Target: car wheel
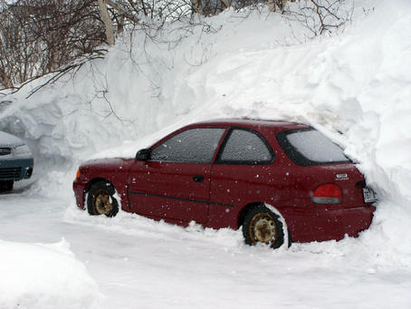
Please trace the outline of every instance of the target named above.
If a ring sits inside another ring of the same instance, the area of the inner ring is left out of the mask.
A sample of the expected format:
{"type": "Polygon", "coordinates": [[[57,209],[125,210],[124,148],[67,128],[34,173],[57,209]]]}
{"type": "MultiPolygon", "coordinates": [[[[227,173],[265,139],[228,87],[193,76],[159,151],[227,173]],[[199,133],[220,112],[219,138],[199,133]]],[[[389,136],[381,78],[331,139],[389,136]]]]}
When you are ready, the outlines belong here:
{"type": "Polygon", "coordinates": [[[279,216],[263,205],[259,205],[259,206],[252,208],[246,215],[244,220],[242,229],[246,244],[255,245],[258,243],[266,244],[275,249],[281,247],[284,243],[284,236],[283,225],[281,221],[279,220],[279,216]]]}
{"type": "Polygon", "coordinates": [[[114,217],[118,212],[118,201],[114,198],[115,190],[113,186],[107,182],[101,181],[92,185],[88,193],[87,202],[87,208],[90,215],[105,215],[108,217],[114,217]]]}
{"type": "Polygon", "coordinates": [[[0,192],[12,191],[11,190],[13,189],[14,181],[12,180],[8,181],[0,181],[0,192]]]}

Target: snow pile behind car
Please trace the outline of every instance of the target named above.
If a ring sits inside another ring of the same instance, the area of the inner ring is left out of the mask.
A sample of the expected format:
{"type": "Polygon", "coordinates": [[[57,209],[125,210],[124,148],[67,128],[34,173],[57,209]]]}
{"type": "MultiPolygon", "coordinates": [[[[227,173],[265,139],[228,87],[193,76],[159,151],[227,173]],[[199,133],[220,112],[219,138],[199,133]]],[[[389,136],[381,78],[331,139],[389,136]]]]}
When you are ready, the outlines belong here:
{"type": "MultiPolygon", "coordinates": [[[[26,140],[33,150],[37,163],[46,173],[36,186],[38,190],[72,196],[71,187],[75,166],[81,161],[93,156],[134,155],[139,148],[145,147],[163,134],[189,122],[219,117],[251,117],[294,120],[308,122],[347,147],[347,153],[359,162],[369,184],[376,188],[381,198],[372,228],[364,233],[361,245],[373,263],[406,267],[411,265],[411,235],[409,224],[411,217],[411,76],[411,4],[406,0],[380,1],[357,1],[353,22],[342,34],[305,41],[308,30],[277,15],[270,15],[266,12],[240,15],[229,11],[210,20],[209,32],[203,32],[204,26],[194,27],[190,35],[183,29],[165,34],[154,43],[140,34],[134,34],[132,39],[126,38],[109,51],[106,58],[83,65],[75,75],[67,75],[54,84],[41,89],[26,99],[29,93],[45,81],[37,80],[15,94],[5,97],[15,103],[2,112],[0,128],[18,135],[26,140]],[[130,54],[130,41],[134,50],[130,54]]],[[[343,250],[357,250],[355,245],[343,250]]]]}

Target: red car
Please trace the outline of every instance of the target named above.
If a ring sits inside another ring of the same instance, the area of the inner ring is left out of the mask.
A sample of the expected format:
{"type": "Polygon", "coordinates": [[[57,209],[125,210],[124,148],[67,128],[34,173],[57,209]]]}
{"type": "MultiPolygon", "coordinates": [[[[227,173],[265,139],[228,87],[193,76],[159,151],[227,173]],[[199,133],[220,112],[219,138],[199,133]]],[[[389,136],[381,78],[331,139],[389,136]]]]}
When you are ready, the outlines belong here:
{"type": "Polygon", "coordinates": [[[182,128],[165,137],[147,149],[140,150],[134,158],[118,158],[89,161],[80,166],[73,186],[78,206],[93,215],[115,216],[120,207],[125,211],[151,218],[185,226],[194,221],[204,226],[217,229],[222,228],[242,229],[247,244],[265,243],[276,249],[285,243],[320,241],[342,239],[345,235],[356,236],[371,224],[375,208],[372,204],[375,200],[374,192],[366,186],[364,178],[352,161],[345,156],[342,149],[318,131],[307,125],[288,122],[245,119],[228,119],[196,123],[182,128]]]}

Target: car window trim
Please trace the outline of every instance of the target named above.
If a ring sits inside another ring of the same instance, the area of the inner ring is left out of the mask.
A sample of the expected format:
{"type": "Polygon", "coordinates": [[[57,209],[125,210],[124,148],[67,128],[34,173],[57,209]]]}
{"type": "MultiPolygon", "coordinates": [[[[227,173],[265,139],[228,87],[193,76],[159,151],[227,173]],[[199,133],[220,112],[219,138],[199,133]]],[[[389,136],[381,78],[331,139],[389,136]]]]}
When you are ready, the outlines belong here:
{"type": "Polygon", "coordinates": [[[228,131],[224,137],[224,139],[221,144],[220,148],[218,150],[214,164],[225,165],[269,165],[275,161],[275,154],[271,146],[265,137],[259,132],[250,128],[238,126],[231,126],[228,131]],[[271,156],[270,160],[262,161],[253,161],[245,160],[241,161],[233,160],[221,160],[221,156],[231,135],[234,130],[240,130],[247,131],[256,135],[261,140],[268,150],[271,156]]]}

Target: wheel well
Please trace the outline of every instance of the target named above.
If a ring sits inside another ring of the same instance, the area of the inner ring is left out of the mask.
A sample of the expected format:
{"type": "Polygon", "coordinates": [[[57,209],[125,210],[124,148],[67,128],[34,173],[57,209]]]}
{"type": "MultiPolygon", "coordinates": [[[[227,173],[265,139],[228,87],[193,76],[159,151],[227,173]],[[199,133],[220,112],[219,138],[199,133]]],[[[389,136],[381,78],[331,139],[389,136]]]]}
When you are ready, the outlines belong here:
{"type": "Polygon", "coordinates": [[[102,178],[95,178],[91,180],[87,183],[87,184],[84,190],[84,192],[88,192],[90,190],[91,186],[98,182],[102,181],[103,182],[107,182],[111,184],[111,182],[106,179],[102,178]]]}
{"type": "Polygon", "coordinates": [[[261,202],[254,202],[249,204],[248,204],[242,208],[242,209],[239,214],[238,221],[238,228],[240,228],[243,224],[246,214],[253,208],[259,205],[263,205],[265,203],[261,202]]]}

